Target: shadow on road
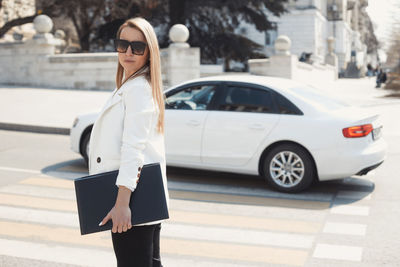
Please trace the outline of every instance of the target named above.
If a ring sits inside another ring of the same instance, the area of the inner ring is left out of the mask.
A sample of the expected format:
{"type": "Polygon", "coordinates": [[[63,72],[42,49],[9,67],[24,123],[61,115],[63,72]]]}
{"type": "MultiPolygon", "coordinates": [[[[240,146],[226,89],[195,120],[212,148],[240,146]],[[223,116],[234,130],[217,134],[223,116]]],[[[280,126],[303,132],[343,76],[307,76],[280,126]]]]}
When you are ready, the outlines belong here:
{"type": "MultiPolygon", "coordinates": [[[[374,190],[374,183],[366,179],[357,177],[351,177],[338,180],[323,182],[316,182],[307,190],[303,192],[293,194],[277,192],[270,187],[261,176],[238,174],[173,167],[167,167],[168,185],[171,199],[175,199],[234,204],[241,205],[252,205],[293,208],[298,209],[315,210],[328,209],[332,207],[333,201],[335,204],[350,204],[361,200],[369,196],[374,190]]],[[[83,159],[74,159],[47,166],[41,170],[44,174],[58,178],[72,180],[76,178],[88,175],[88,169],[83,159]]]]}

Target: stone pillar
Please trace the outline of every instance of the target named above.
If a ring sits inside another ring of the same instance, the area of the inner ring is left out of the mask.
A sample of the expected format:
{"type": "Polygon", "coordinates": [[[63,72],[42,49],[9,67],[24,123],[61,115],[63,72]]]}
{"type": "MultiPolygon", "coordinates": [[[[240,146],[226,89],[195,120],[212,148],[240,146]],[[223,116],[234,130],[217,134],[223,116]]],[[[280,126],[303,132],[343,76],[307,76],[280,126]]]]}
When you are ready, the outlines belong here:
{"type": "Polygon", "coordinates": [[[60,45],[65,41],[57,39],[50,33],[53,27],[53,23],[50,17],[46,15],[38,15],[33,22],[36,33],[33,38],[26,41],[25,46],[24,44],[27,53],[27,57],[25,59],[25,65],[28,66],[26,76],[30,78],[30,84],[37,85],[42,85],[43,81],[44,71],[43,66],[47,65],[48,60],[48,56],[54,55],[56,51],[56,47],[60,45]]]}
{"type": "Polygon", "coordinates": [[[56,46],[61,44],[63,40],[56,39],[50,32],[53,26],[52,20],[47,15],[40,15],[35,18],[33,22],[36,33],[33,38],[26,41],[6,42],[0,44],[0,82],[2,83],[28,85],[41,85],[43,82],[43,76],[46,71],[45,66],[49,55],[54,55],[56,46]]]}
{"type": "Polygon", "coordinates": [[[51,55],[55,54],[55,50],[56,46],[62,45],[64,41],[60,39],[55,38],[50,32],[53,27],[53,23],[50,17],[46,15],[40,15],[35,18],[33,22],[36,33],[33,38],[27,41],[28,47],[31,47],[34,53],[39,54],[44,54],[51,55]]]}
{"type": "Polygon", "coordinates": [[[295,67],[298,60],[296,56],[290,53],[291,41],[289,37],[285,35],[280,35],[276,40],[274,46],[275,50],[275,54],[268,59],[252,59],[248,61],[249,67],[249,71],[251,74],[267,76],[282,77],[290,79],[293,77],[293,71],[295,67]]]}
{"type": "Polygon", "coordinates": [[[274,44],[275,52],[276,55],[290,55],[291,41],[289,37],[285,35],[279,35],[274,44]]]}
{"type": "Polygon", "coordinates": [[[172,86],[191,79],[200,78],[200,48],[192,48],[187,42],[189,36],[189,32],[186,26],[181,24],[177,24],[170,28],[169,35],[170,39],[172,42],[169,47],[165,50],[163,50],[167,52],[167,61],[164,67],[163,72],[167,76],[167,80],[168,86],[172,86]]]}
{"type": "Polygon", "coordinates": [[[326,82],[333,81],[335,80],[335,69],[331,66],[322,65],[315,63],[311,64],[300,62],[296,56],[290,53],[291,41],[287,36],[282,35],[277,38],[275,45],[275,54],[268,59],[257,59],[249,60],[249,65],[250,73],[253,74],[265,76],[280,77],[289,79],[313,85],[317,87],[326,82]]]}
{"type": "Polygon", "coordinates": [[[328,52],[326,56],[325,57],[325,64],[328,64],[334,66],[336,70],[337,73],[338,71],[338,58],[336,54],[334,53],[335,47],[334,48],[335,42],[335,38],[331,36],[327,39],[328,52]]]}

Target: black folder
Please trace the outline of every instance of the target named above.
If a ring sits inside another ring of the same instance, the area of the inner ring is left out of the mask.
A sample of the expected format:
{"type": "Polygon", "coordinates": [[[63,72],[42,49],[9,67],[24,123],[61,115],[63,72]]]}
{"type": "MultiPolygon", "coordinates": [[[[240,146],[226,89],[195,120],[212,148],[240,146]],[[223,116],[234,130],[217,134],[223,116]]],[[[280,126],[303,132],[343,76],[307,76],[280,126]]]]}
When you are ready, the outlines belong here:
{"type": "MultiPolygon", "coordinates": [[[[107,172],[86,176],[74,180],[78,211],[81,235],[83,235],[112,229],[112,220],[109,220],[104,226],[99,226],[99,224],[112,208],[115,203],[118,191],[118,187],[115,184],[118,174],[118,170],[107,172]]],[[[161,170],[159,163],[144,165],[141,171],[140,179],[135,190],[131,193],[130,206],[132,217],[132,225],[140,224],[169,218],[161,170]]]]}

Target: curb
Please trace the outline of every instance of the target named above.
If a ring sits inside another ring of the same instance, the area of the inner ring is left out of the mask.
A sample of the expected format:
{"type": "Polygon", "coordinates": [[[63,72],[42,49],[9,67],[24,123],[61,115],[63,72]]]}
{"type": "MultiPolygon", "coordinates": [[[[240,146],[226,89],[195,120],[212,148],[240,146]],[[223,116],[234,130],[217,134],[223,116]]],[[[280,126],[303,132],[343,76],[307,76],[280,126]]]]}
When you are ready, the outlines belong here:
{"type": "Polygon", "coordinates": [[[70,135],[70,128],[52,127],[41,126],[29,125],[20,124],[6,123],[1,123],[0,121],[0,129],[3,130],[18,131],[25,132],[40,133],[53,134],[66,135],[70,135]]]}

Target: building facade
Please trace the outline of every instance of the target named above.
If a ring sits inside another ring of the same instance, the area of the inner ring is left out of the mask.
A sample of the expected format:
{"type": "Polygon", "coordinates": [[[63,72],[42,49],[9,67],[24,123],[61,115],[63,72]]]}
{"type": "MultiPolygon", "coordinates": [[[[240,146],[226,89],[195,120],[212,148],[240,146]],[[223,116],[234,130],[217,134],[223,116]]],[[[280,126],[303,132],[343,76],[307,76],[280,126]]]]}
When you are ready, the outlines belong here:
{"type": "Polygon", "coordinates": [[[299,57],[306,55],[310,55],[311,62],[317,62],[323,64],[325,57],[328,52],[328,46],[327,39],[331,36],[335,38],[335,53],[338,57],[338,70],[342,75],[349,76],[348,70],[350,65],[355,66],[359,73],[356,75],[361,76],[365,73],[368,62],[377,65],[376,50],[372,49],[368,49],[368,44],[362,40],[368,39],[363,35],[370,34],[371,28],[368,24],[370,21],[365,9],[368,4],[368,0],[290,0],[286,5],[288,12],[278,17],[273,16],[268,10],[266,10],[269,20],[273,22],[275,28],[265,32],[258,32],[255,28],[250,25],[243,24],[241,32],[244,32],[247,37],[265,47],[265,54],[270,57],[274,52],[273,46],[275,39],[280,35],[286,35],[292,40],[291,53],[299,57]]]}

